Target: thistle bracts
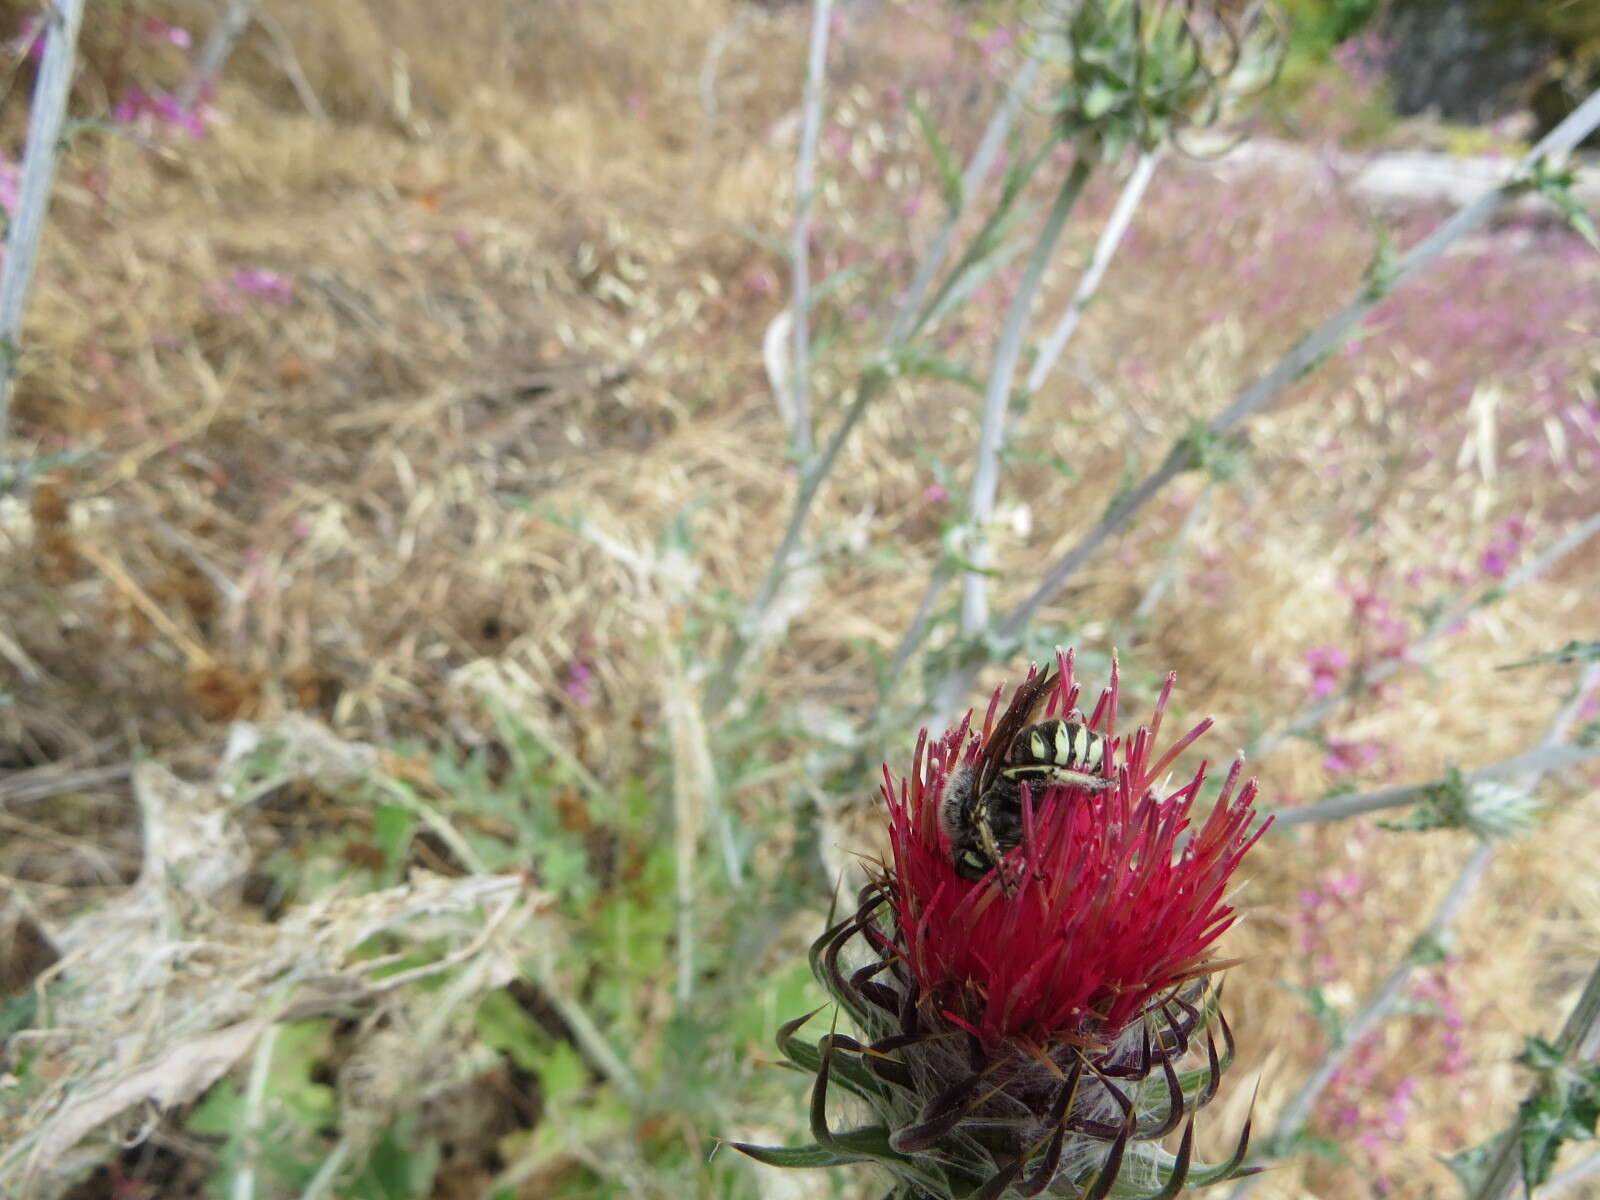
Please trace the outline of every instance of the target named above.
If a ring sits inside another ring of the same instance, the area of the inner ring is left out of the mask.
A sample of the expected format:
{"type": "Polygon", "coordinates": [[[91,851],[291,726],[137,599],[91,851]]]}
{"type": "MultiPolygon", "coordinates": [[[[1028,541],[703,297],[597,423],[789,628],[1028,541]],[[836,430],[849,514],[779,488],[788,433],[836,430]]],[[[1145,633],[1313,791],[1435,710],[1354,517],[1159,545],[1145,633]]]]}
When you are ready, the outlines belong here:
{"type": "Polygon", "coordinates": [[[784,1025],[778,1041],[789,1065],[814,1075],[811,1112],[814,1145],[796,1150],[740,1147],[772,1165],[817,1166],[872,1160],[891,1170],[899,1197],[1164,1197],[1239,1174],[1248,1138],[1248,1122],[1227,1162],[1202,1164],[1193,1158],[1194,1114],[1213,1098],[1233,1054],[1233,1038],[1220,1011],[1211,946],[1235,918],[1223,897],[1230,875],[1261,833],[1252,804],[1256,789],[1233,767],[1207,820],[1191,831],[1188,817],[1205,780],[1205,767],[1174,792],[1157,782],[1177,756],[1210,725],[1203,723],[1158,757],[1154,748],[1173,683],[1169,677],[1150,726],[1117,738],[1117,669],[1086,723],[1079,711],[1070,655],[1051,681],[1031,673],[1002,715],[997,692],[979,733],[966,721],[935,742],[923,735],[905,780],[884,772],[891,852],[859,895],[859,905],[812,946],[812,971],[854,1030],[810,1040],[799,1033],[815,1012],[784,1025]],[[959,771],[980,771],[1037,700],[1046,715],[1078,720],[1107,739],[1109,788],[1051,784],[1035,796],[1022,788],[1022,838],[986,876],[970,881],[957,874],[939,814],[945,787],[959,771]],[[844,1094],[870,1113],[866,1124],[842,1133],[831,1125],[844,1094]]]}
{"type": "Polygon", "coordinates": [[[1065,69],[1047,104],[1066,136],[1094,135],[1108,158],[1130,143],[1146,151],[1174,142],[1182,145],[1185,133],[1227,122],[1243,104],[1259,96],[1276,78],[1287,49],[1286,29],[1273,4],[1214,0],[1040,0],[1038,25],[1043,49],[1065,69]]]}

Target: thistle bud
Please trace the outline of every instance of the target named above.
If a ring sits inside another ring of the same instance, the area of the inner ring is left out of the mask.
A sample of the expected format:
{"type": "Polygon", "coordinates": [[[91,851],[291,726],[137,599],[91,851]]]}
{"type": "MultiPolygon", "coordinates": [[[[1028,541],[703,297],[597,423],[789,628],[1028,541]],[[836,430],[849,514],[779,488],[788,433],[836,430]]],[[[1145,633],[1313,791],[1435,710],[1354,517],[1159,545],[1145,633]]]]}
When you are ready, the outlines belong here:
{"type": "Polygon", "coordinates": [[[1095,136],[1110,157],[1131,141],[1145,151],[1179,140],[1187,129],[1211,127],[1230,118],[1241,103],[1260,95],[1276,78],[1287,44],[1284,28],[1270,3],[1230,3],[1225,0],[1042,0],[1041,43],[1064,67],[1064,78],[1053,91],[1051,106],[1064,133],[1069,137],[1095,136]]]}

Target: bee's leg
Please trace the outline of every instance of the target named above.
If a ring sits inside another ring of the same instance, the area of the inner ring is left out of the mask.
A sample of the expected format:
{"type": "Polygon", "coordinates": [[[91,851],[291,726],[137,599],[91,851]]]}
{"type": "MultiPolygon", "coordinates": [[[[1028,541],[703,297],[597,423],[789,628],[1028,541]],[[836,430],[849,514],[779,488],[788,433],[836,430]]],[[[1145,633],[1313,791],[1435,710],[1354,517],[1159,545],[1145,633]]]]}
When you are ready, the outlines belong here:
{"type": "Polygon", "coordinates": [[[999,879],[1003,890],[1009,896],[1015,893],[1016,887],[1006,874],[1006,867],[1002,859],[1002,852],[995,837],[986,805],[978,815],[976,823],[981,846],[999,879]]]}
{"type": "Polygon", "coordinates": [[[985,854],[993,865],[998,869],[1001,853],[988,817],[987,807],[980,810],[976,817],[975,823],[980,844],[985,854]]]}

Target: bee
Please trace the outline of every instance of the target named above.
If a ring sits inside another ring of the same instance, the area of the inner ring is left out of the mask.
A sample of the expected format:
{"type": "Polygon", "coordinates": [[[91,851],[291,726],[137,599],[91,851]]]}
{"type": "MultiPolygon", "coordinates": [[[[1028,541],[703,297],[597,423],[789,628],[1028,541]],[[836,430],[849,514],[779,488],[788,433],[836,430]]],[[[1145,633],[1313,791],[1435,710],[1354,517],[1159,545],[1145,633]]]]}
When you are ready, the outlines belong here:
{"type": "Polygon", "coordinates": [[[1039,699],[1055,684],[1048,672],[1023,684],[994,728],[977,763],[955,771],[948,780],[941,800],[940,823],[949,837],[957,875],[973,881],[998,868],[1004,854],[1021,843],[1023,834],[1022,785],[1027,784],[1035,798],[1052,785],[1076,786],[1099,792],[1115,782],[1102,774],[1108,765],[1108,740],[1079,722],[1055,717],[1028,724],[1039,699]]]}

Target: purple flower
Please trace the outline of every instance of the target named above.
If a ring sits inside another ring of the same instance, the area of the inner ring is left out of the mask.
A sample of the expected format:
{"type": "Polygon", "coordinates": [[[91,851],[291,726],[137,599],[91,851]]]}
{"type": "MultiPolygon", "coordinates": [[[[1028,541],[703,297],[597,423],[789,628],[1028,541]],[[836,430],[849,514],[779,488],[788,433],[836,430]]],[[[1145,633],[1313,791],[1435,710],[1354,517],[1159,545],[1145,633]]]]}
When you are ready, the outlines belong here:
{"type": "Polygon", "coordinates": [[[594,674],[593,668],[589,661],[580,656],[573,659],[569,664],[563,689],[580,707],[589,707],[595,702],[591,684],[594,674]]]}
{"type": "Polygon", "coordinates": [[[158,41],[163,41],[177,47],[187,49],[192,45],[193,38],[187,29],[152,18],[148,18],[143,22],[142,31],[147,38],[158,41]]]}
{"type": "Polygon", "coordinates": [[[1371,741],[1359,741],[1330,738],[1327,744],[1327,752],[1323,760],[1323,767],[1331,773],[1338,774],[1355,771],[1373,764],[1381,757],[1383,749],[1382,743],[1371,741]]]}
{"type": "Polygon", "coordinates": [[[7,219],[15,212],[18,203],[20,179],[20,169],[9,157],[4,150],[0,148],[0,211],[7,219]]]}
{"type": "Polygon", "coordinates": [[[40,18],[34,15],[23,16],[18,25],[17,35],[6,44],[6,50],[10,53],[26,57],[36,62],[42,60],[45,43],[45,31],[40,18]]]}
{"type": "Polygon", "coordinates": [[[197,139],[205,135],[204,117],[207,106],[197,101],[193,108],[186,108],[173,96],[163,93],[149,94],[138,88],[129,88],[112,110],[112,119],[121,124],[145,126],[150,132],[168,132],[181,129],[197,139]]]}
{"type": "Polygon", "coordinates": [[[1331,694],[1338,689],[1343,673],[1350,663],[1349,657],[1343,651],[1331,646],[1318,646],[1306,651],[1305,663],[1311,674],[1310,689],[1312,695],[1319,698],[1331,694]]]}
{"type": "Polygon", "coordinates": [[[241,295],[271,303],[288,305],[295,301],[295,290],[292,281],[280,274],[271,270],[242,268],[233,272],[230,278],[231,287],[241,295]]]}

